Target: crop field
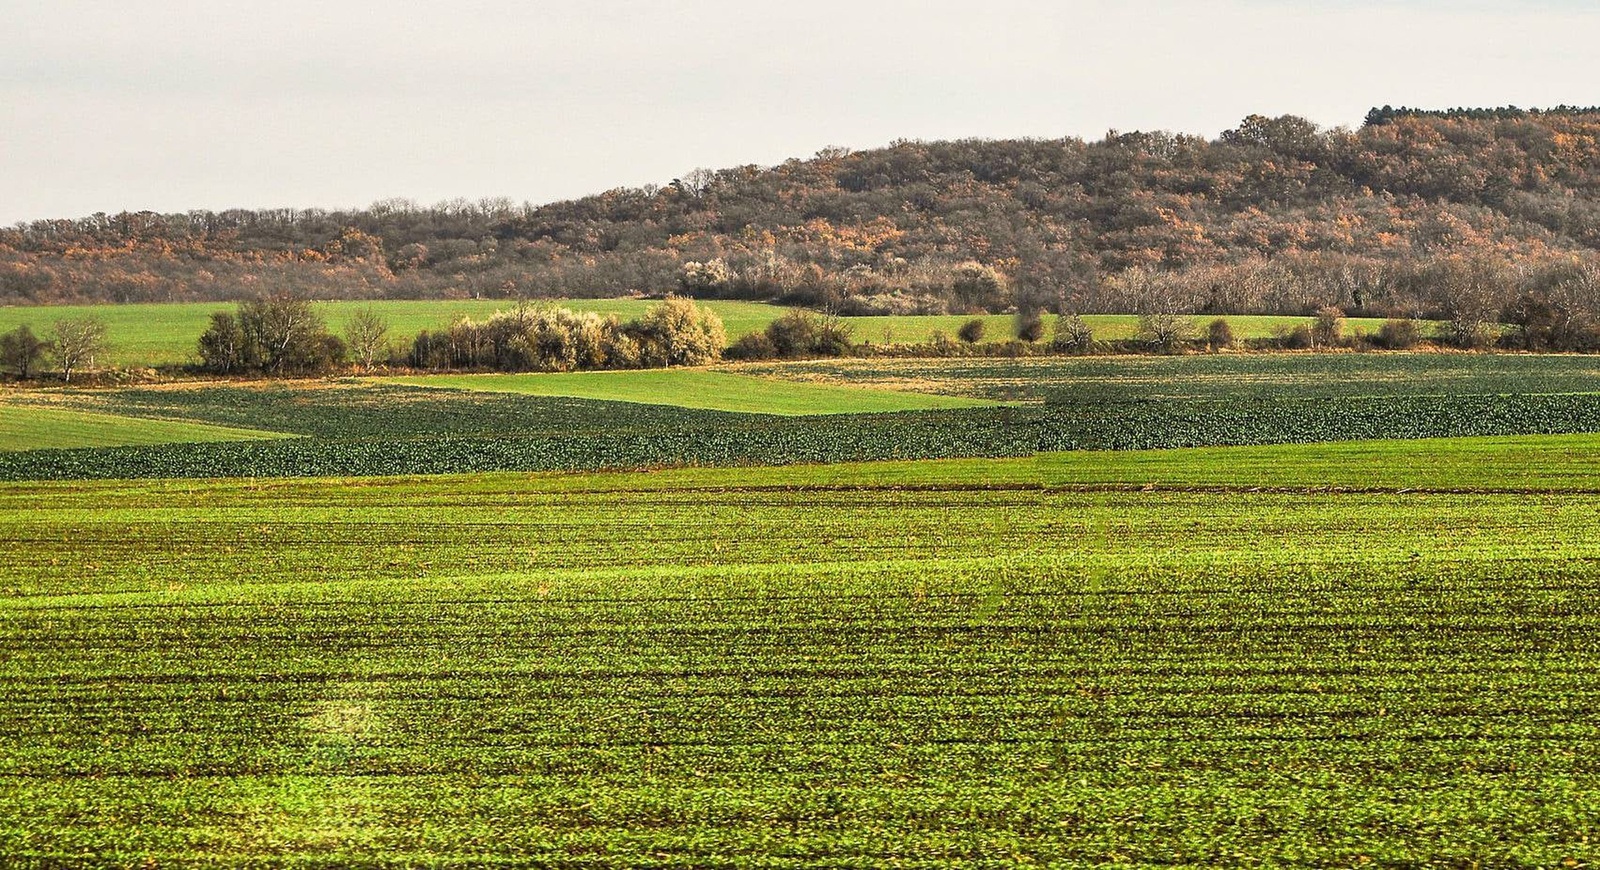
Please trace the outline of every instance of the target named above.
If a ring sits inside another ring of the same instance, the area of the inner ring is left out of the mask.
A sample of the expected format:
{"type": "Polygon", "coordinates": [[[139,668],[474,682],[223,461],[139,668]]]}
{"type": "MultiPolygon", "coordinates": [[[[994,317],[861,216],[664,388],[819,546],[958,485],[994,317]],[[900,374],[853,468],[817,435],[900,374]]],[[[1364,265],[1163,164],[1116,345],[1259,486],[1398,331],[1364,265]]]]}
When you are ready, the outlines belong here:
{"type": "MultiPolygon", "coordinates": [[[[212,312],[234,310],[235,303],[153,303],[64,306],[0,306],[0,333],[25,323],[43,335],[56,320],[91,315],[107,322],[111,356],[101,363],[116,366],[152,366],[183,365],[197,362],[195,346],[212,312]]],[[[422,329],[440,329],[461,316],[482,319],[516,304],[515,300],[420,300],[329,301],[316,304],[331,329],[338,334],[353,312],[371,307],[389,322],[391,339],[406,344],[422,329]]],[[[967,314],[846,317],[855,341],[877,344],[914,344],[928,341],[935,331],[951,336],[972,317],[967,314]]],[[[729,341],[759,330],[790,309],[765,303],[718,300],[701,301],[723,319],[729,341]]],[[[630,297],[568,300],[535,300],[529,304],[548,304],[615,315],[624,320],[640,316],[654,301],[630,297]]],[[[1226,317],[1239,339],[1266,338],[1298,325],[1311,323],[1310,317],[1230,315],[1226,317]]],[[[1136,315],[1088,315],[1083,318],[1100,341],[1131,339],[1138,328],[1136,315]]],[[[1011,315],[985,315],[986,341],[1005,341],[1013,335],[1014,325],[1011,315]]],[[[1374,333],[1382,321],[1369,318],[1347,319],[1347,331],[1374,333]]],[[[1216,318],[1198,316],[1193,319],[1199,328],[1216,318]]],[[[1054,317],[1045,317],[1048,328],[1054,317]]]]}
{"type": "Polygon", "coordinates": [[[0,793],[0,850],[15,866],[474,866],[515,863],[572,867],[1072,865],[1583,866],[1600,859],[1600,539],[1592,533],[1600,440],[1581,437],[1228,449],[930,462],[597,474],[0,484],[0,793]],[[1383,490],[1330,492],[1320,474],[1376,454],[1386,462],[1383,490]],[[1307,470],[1273,491],[1255,490],[1267,467],[1307,470]]]}
{"type": "Polygon", "coordinates": [[[283,438],[284,434],[254,429],[221,426],[203,423],[153,419],[44,407],[23,407],[0,402],[0,451],[210,442],[283,438]]]}
{"type": "Polygon", "coordinates": [[[737,412],[789,415],[868,413],[982,406],[993,402],[954,396],[760,378],[732,372],[700,369],[659,369],[651,370],[522,374],[438,375],[380,379],[384,382],[411,386],[629,402],[737,412]]]}
{"type": "Polygon", "coordinates": [[[1018,456],[1065,450],[1110,450],[1600,432],[1600,365],[1579,356],[1297,354],[1155,358],[875,360],[733,366],[720,369],[544,375],[426,377],[415,385],[364,380],[167,385],[137,388],[12,391],[9,404],[309,436],[289,440],[132,446],[113,450],[31,449],[40,443],[0,444],[0,479],[427,474],[1018,456]],[[907,410],[924,403],[973,406],[907,410]],[[477,384],[497,385],[495,390],[457,388],[477,384]],[[587,396],[532,395],[536,390],[587,396]]]}

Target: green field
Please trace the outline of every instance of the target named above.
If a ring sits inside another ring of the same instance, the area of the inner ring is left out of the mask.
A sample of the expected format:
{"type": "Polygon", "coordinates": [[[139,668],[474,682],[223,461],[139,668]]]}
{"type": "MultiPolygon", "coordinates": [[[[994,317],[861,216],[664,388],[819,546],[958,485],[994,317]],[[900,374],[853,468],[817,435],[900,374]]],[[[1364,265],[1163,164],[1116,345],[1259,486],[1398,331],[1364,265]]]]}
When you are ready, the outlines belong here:
{"type": "Polygon", "coordinates": [[[0,479],[418,474],[802,463],[1026,455],[1063,450],[1106,450],[1600,432],[1600,368],[1591,356],[1404,354],[1326,354],[1020,359],[871,360],[750,365],[704,370],[654,370],[556,375],[426,376],[409,383],[353,379],[324,382],[189,383],[130,388],[12,391],[11,403],[308,436],[275,442],[157,445],[116,450],[31,450],[0,455],[0,479]]]}
{"type": "MultiPolygon", "coordinates": [[[[62,306],[0,306],[0,333],[26,322],[39,334],[48,332],[55,320],[92,315],[107,322],[111,358],[104,363],[114,366],[145,366],[178,365],[198,362],[195,345],[213,311],[235,311],[236,303],[167,303],[153,304],[62,306]]],[[[421,329],[441,329],[462,316],[481,319],[514,306],[515,300],[434,300],[414,301],[381,300],[375,301],[333,301],[317,303],[317,308],[335,334],[340,332],[352,313],[370,307],[387,319],[391,339],[407,345],[421,329]]],[[[702,303],[719,313],[731,338],[760,329],[785,311],[769,304],[730,301],[710,301],[702,303]]],[[[624,320],[639,316],[654,302],[640,299],[593,299],[589,300],[555,300],[548,302],[570,308],[615,315],[624,320]]]]}
{"type": "MultiPolygon", "coordinates": [[[[954,339],[960,327],[974,319],[981,319],[985,325],[984,341],[1006,340],[1014,336],[1015,318],[1010,315],[896,315],[879,317],[848,317],[843,319],[851,325],[853,339],[878,344],[910,344],[926,342],[936,331],[954,339]]],[[[1308,317],[1265,315],[1226,315],[1221,318],[1228,322],[1238,340],[1269,338],[1298,326],[1312,324],[1313,318],[1308,317]]],[[[1082,317],[1098,341],[1117,341],[1136,337],[1139,317],[1132,314],[1090,314],[1082,317]]],[[[1348,318],[1345,325],[1347,334],[1363,333],[1375,334],[1384,321],[1380,318],[1348,318]]],[[[1214,315],[1197,315],[1190,318],[1197,337],[1204,337],[1207,324],[1218,318],[1214,315]]],[[[1045,315],[1044,320],[1048,335],[1055,322],[1054,315],[1045,315]]]]}
{"type": "Polygon", "coordinates": [[[1319,486],[1254,492],[1262,467],[1343,469],[1370,448],[1310,446],[1153,454],[1123,475],[1103,456],[629,474],[5,484],[0,491],[0,850],[14,866],[918,866],[1039,864],[1413,866],[1585,865],[1600,859],[1600,772],[1592,762],[1600,742],[1600,539],[1593,534],[1594,493],[1549,486],[1576,460],[1592,478],[1600,445],[1591,438],[1455,443],[1420,441],[1381,448],[1393,490],[1342,494],[1319,486]],[[1136,488],[1153,479],[1190,480],[1202,470],[1210,492],[1136,488]],[[1042,485],[1063,474],[1128,491],[1042,485]],[[1465,449],[1485,469],[1463,490],[1460,456],[1465,449]]]}
{"type": "Polygon", "coordinates": [[[46,407],[27,407],[0,402],[0,451],[215,442],[281,438],[287,436],[274,432],[185,421],[162,420],[46,407]]]}
{"type": "MultiPolygon", "coordinates": [[[[0,306],[0,333],[26,322],[39,334],[47,333],[56,320],[91,315],[107,321],[111,354],[102,364],[120,367],[178,365],[198,362],[194,346],[212,312],[234,310],[234,303],[159,303],[149,304],[66,306],[0,306]]],[[[388,319],[392,339],[407,344],[420,330],[442,328],[462,315],[480,320],[516,304],[511,300],[474,300],[426,300],[332,301],[317,305],[332,330],[338,333],[353,312],[370,306],[388,319]]],[[[951,336],[972,317],[963,315],[847,317],[855,341],[877,344],[906,344],[926,342],[934,331],[951,336]]],[[[789,309],[778,306],[752,302],[711,300],[702,302],[722,317],[730,341],[761,329],[789,309]]],[[[1227,318],[1239,339],[1265,338],[1295,325],[1309,323],[1311,318],[1299,317],[1231,315],[1227,318]]],[[[622,299],[552,300],[534,302],[616,315],[624,320],[640,316],[654,301],[622,299]]],[[[1084,317],[1098,339],[1108,341],[1132,338],[1139,319],[1133,315],[1091,315],[1084,317]]],[[[1006,340],[1012,336],[1013,318],[1008,315],[986,315],[987,340],[1006,340]]],[[[1381,320],[1353,318],[1346,322],[1348,331],[1375,332],[1381,320]]],[[[1198,316],[1193,320],[1201,326],[1215,318],[1198,316]]]]}
{"type": "Polygon", "coordinates": [[[867,413],[981,406],[989,402],[950,396],[758,378],[730,372],[699,369],[661,369],[630,371],[525,374],[439,375],[379,379],[383,382],[422,387],[629,402],[737,412],[789,415],[867,413]]]}

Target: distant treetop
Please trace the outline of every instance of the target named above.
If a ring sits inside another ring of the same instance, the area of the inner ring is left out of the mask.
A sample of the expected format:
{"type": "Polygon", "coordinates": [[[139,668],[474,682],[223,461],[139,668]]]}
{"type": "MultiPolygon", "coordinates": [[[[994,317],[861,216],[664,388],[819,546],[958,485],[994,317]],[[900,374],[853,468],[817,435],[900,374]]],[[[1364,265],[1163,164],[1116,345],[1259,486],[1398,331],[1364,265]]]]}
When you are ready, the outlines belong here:
{"type": "Polygon", "coordinates": [[[1523,109],[1515,106],[1470,108],[1430,109],[1386,106],[1371,109],[1364,120],[1367,126],[1383,125],[1399,118],[1414,118],[1418,117],[1460,120],[1492,120],[1515,119],[1531,116],[1548,115],[1578,116],[1583,115],[1600,115],[1600,106],[1579,107],[1562,104],[1548,109],[1523,109]]]}

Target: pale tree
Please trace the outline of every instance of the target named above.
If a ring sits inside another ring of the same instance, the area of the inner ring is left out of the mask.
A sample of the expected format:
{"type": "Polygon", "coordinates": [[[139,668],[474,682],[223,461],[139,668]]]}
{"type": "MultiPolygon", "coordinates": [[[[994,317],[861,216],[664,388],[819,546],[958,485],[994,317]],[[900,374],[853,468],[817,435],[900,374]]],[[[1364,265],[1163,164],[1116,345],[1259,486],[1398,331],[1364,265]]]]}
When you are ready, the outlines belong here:
{"type": "Polygon", "coordinates": [[[1137,337],[1159,350],[1170,351],[1193,339],[1195,331],[1193,318],[1185,313],[1186,302],[1169,276],[1134,267],[1110,279],[1107,283],[1139,313],[1137,337]]]}
{"type": "Polygon", "coordinates": [[[697,168],[685,173],[682,177],[673,180],[673,186],[697,199],[704,197],[715,182],[717,177],[715,171],[704,168],[697,168]]]}
{"type": "Polygon", "coordinates": [[[347,322],[344,330],[346,342],[351,356],[365,368],[371,368],[379,355],[387,346],[389,326],[386,319],[369,307],[356,311],[347,322]]]}
{"type": "Polygon", "coordinates": [[[108,348],[106,323],[98,318],[91,316],[59,320],[54,323],[54,337],[51,343],[51,351],[61,368],[63,379],[70,383],[72,373],[76,370],[93,367],[96,357],[103,355],[108,348]]]}

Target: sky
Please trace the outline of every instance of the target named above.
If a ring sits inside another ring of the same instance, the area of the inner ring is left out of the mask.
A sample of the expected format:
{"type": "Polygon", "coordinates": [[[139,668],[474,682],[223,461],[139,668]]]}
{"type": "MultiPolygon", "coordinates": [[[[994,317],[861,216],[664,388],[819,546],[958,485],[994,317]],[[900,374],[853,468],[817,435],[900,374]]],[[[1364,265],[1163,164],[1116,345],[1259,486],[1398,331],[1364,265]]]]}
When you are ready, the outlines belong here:
{"type": "Polygon", "coordinates": [[[502,197],[538,203],[671,179],[697,167],[773,164],[832,146],[872,149],[898,139],[1102,136],[1109,130],[1163,129],[1215,136],[1250,113],[1303,115],[1326,126],[1356,126],[1374,104],[1426,106],[1600,104],[1600,3],[1584,0],[1533,2],[1178,0],[793,0],[434,2],[179,2],[175,0],[0,0],[0,224],[114,211],[359,206],[394,196],[429,203],[456,198],[502,197]]]}

